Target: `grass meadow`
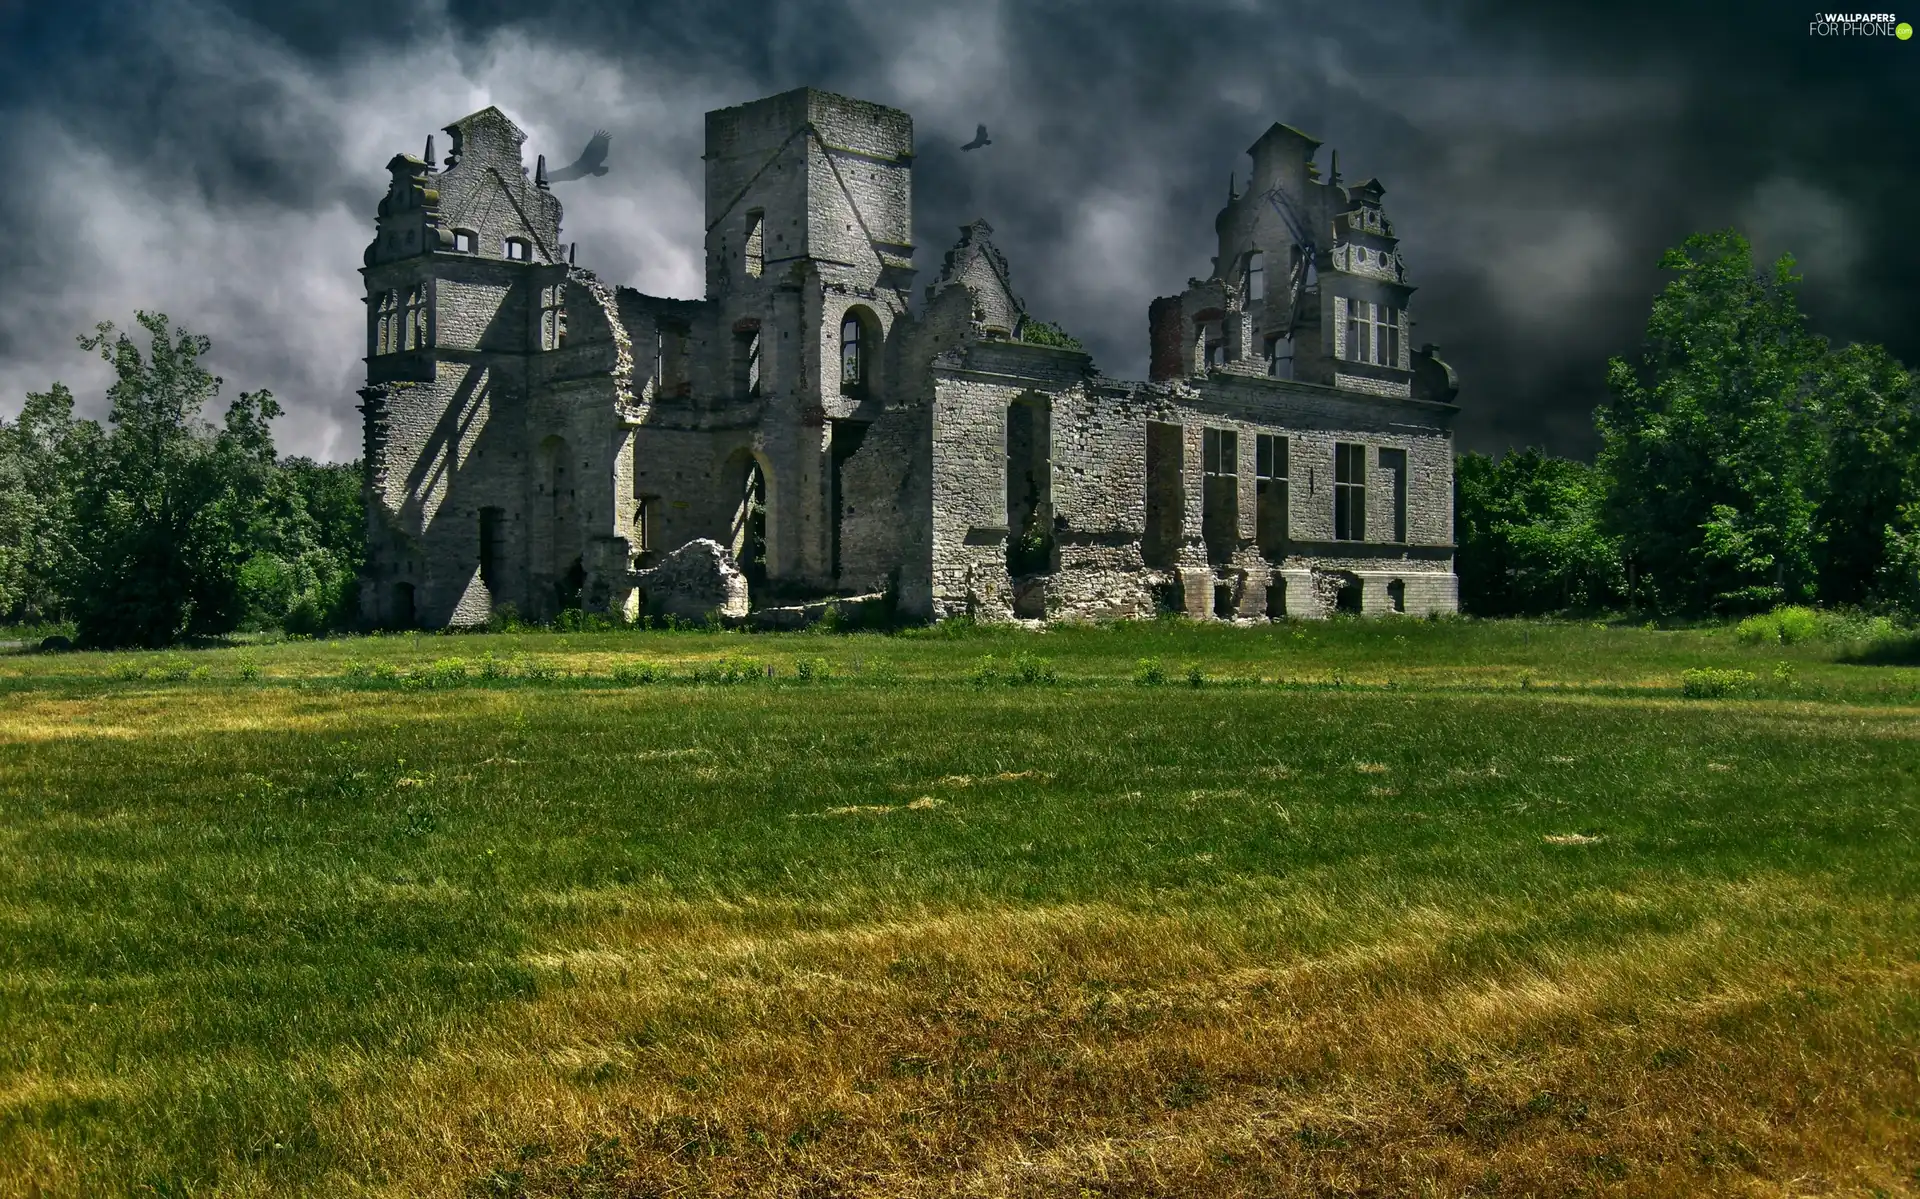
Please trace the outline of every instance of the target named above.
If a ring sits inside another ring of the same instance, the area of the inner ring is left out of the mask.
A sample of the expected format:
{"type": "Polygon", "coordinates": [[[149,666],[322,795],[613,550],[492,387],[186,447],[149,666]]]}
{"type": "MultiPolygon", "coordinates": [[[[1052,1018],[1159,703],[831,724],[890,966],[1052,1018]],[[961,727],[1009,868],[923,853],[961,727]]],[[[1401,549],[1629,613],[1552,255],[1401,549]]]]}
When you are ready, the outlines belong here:
{"type": "Polygon", "coordinates": [[[1506,622],[1341,621],[1244,629],[1183,624],[883,635],[666,632],[372,637],[150,654],[0,654],[0,1195],[557,1196],[1914,1195],[1920,1188],[1920,673],[1897,648],[1744,642],[1729,630],[1506,622]]]}

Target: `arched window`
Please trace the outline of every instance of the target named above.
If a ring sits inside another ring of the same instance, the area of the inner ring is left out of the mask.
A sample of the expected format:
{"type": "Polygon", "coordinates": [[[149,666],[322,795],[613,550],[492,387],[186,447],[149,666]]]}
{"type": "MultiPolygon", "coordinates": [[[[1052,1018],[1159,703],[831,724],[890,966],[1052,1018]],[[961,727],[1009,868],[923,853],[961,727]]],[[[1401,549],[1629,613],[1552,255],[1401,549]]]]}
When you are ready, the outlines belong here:
{"type": "Polygon", "coordinates": [[[375,304],[374,321],[373,354],[382,355],[394,352],[400,348],[399,337],[401,331],[399,322],[400,298],[397,290],[390,289],[379,294],[375,304]]]}
{"type": "Polygon", "coordinates": [[[503,243],[503,256],[512,261],[528,261],[530,257],[530,245],[524,238],[506,238],[503,243]]]}
{"type": "Polygon", "coordinates": [[[453,231],[453,248],[455,252],[466,253],[475,253],[477,249],[477,234],[471,230],[457,229],[453,231]]]}
{"type": "Polygon", "coordinates": [[[865,389],[867,366],[863,323],[856,313],[849,311],[843,320],[841,331],[841,390],[843,394],[858,395],[865,389]]]}
{"type": "Polygon", "coordinates": [[[1265,292],[1265,272],[1262,252],[1256,251],[1249,255],[1246,274],[1246,298],[1248,302],[1259,302],[1264,300],[1265,292]]]}
{"type": "Polygon", "coordinates": [[[417,285],[407,290],[402,334],[396,338],[395,349],[412,349],[425,348],[430,344],[429,327],[429,313],[426,286],[417,285]]]}

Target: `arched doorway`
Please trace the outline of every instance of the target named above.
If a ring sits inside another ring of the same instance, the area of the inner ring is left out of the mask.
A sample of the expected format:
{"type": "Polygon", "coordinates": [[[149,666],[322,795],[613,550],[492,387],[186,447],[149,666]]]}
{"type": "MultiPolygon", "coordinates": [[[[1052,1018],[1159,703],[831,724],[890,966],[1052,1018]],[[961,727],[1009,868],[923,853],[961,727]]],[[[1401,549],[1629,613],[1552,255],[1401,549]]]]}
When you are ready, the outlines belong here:
{"type": "Polygon", "coordinates": [[[766,465],[752,450],[742,447],[728,458],[724,475],[732,506],[727,539],[727,545],[743,575],[747,578],[750,600],[757,600],[763,596],[768,576],[768,511],[770,487],[766,465]]]}

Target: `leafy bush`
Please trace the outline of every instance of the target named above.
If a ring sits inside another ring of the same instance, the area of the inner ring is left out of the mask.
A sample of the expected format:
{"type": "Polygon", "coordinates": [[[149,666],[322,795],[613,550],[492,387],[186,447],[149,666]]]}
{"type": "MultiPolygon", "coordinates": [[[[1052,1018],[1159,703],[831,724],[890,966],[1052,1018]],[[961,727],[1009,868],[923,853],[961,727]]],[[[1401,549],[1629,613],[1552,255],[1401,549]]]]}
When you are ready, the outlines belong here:
{"type": "Polygon", "coordinates": [[[1167,681],[1167,674],[1160,659],[1151,657],[1138,659],[1132,681],[1138,686],[1161,686],[1167,681]]]}
{"type": "Polygon", "coordinates": [[[615,666],[612,673],[612,680],[616,685],[625,687],[651,684],[661,679],[663,674],[651,663],[645,662],[624,662],[615,666]]]}
{"type": "Polygon", "coordinates": [[[1085,350],[1083,344],[1076,338],[1064,331],[1058,324],[1029,317],[1021,322],[1018,335],[1020,340],[1029,344],[1042,345],[1077,351],[1085,350]]]}
{"type": "Polygon", "coordinates": [[[1205,679],[1201,666],[1197,663],[1189,663],[1185,668],[1184,677],[1188,687],[1197,688],[1203,686],[1205,679]]]}
{"type": "Polygon", "coordinates": [[[1013,656],[1008,683],[1015,685],[1050,685],[1056,682],[1057,678],[1050,659],[1029,654],[1022,651],[1013,656]]]}
{"type": "Polygon", "coordinates": [[[831,666],[826,659],[818,657],[800,659],[795,663],[796,677],[803,682],[823,681],[832,677],[831,666]]]}
{"type": "Polygon", "coordinates": [[[1682,692],[1687,698],[1710,699],[1725,698],[1750,692],[1757,682],[1756,676],[1748,671],[1736,669],[1701,668],[1682,671],[1682,692]]]}
{"type": "Polygon", "coordinates": [[[730,655],[696,667],[693,673],[694,681],[705,684],[731,685],[763,680],[768,677],[768,667],[756,658],[730,655]]]}
{"type": "Polygon", "coordinates": [[[1736,626],[1735,635],[1740,642],[1751,645],[1794,644],[1818,639],[1833,642],[1883,641],[1897,637],[1900,631],[1892,620],[1884,616],[1850,612],[1825,611],[1797,605],[1777,607],[1770,612],[1745,618],[1736,626]]]}
{"type": "Polygon", "coordinates": [[[244,681],[257,681],[261,676],[261,672],[256,660],[250,655],[242,655],[239,660],[238,675],[244,681]]]}
{"type": "Polygon", "coordinates": [[[451,657],[435,661],[429,666],[413,670],[402,681],[405,686],[414,689],[443,689],[464,684],[468,679],[468,664],[463,658],[451,657]]]}

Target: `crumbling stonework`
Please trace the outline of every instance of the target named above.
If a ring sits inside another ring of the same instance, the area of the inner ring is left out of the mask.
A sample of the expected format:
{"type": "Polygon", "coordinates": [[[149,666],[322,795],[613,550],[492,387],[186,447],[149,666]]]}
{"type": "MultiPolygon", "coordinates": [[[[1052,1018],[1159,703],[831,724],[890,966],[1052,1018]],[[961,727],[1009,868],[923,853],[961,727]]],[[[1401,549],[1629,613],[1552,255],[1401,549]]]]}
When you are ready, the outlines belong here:
{"type": "Polygon", "coordinates": [[[1211,275],[1149,305],[1150,381],[1109,380],[1081,352],[1025,339],[1029,318],[986,221],[968,224],[915,310],[911,234],[912,121],[900,111],[804,88],[706,116],[706,299],[665,299],[606,284],[572,263],[556,197],[522,162],[523,133],[493,108],[455,122],[445,162],[396,156],[365,266],[369,312],[365,413],[369,537],[362,610],[381,624],[479,624],[503,604],[539,619],[571,606],[635,614],[644,607],[688,616],[883,589],[906,615],[998,619],[1139,618],[1170,604],[1198,619],[1455,610],[1451,541],[1453,373],[1432,347],[1412,348],[1405,271],[1379,183],[1320,179],[1313,138],[1276,124],[1251,147],[1252,172],[1215,221],[1221,247],[1211,275]]]}
{"type": "Polygon", "coordinates": [[[621,603],[614,605],[630,619],[640,616],[670,616],[701,621],[713,616],[730,619],[746,617],[749,612],[749,593],[747,579],[737,568],[728,550],[716,541],[698,538],[666,555],[656,566],[630,572],[625,581],[628,590],[621,603]]]}

